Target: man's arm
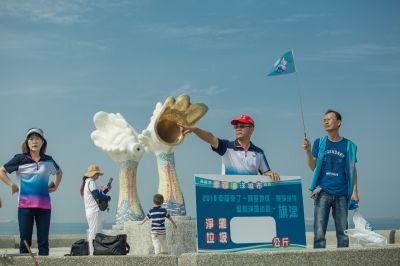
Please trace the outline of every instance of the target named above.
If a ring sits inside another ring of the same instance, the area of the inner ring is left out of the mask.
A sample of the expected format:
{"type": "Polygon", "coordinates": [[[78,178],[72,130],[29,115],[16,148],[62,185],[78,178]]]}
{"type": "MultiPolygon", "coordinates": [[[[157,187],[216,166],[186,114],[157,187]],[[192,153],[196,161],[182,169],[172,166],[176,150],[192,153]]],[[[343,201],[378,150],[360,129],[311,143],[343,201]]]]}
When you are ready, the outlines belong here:
{"type": "Polygon", "coordinates": [[[184,136],[192,132],[199,137],[199,138],[208,143],[215,149],[219,148],[218,147],[218,142],[219,144],[217,137],[216,137],[210,132],[204,130],[197,127],[192,127],[184,126],[183,124],[179,123],[178,124],[178,125],[181,129],[184,136]]]}
{"type": "Polygon", "coordinates": [[[316,158],[314,158],[311,152],[311,145],[310,141],[306,138],[305,138],[303,143],[303,147],[306,152],[307,160],[308,165],[311,171],[314,171],[316,163],[316,158]]]}
{"type": "Polygon", "coordinates": [[[5,170],[4,166],[1,166],[0,169],[0,178],[3,182],[11,187],[12,193],[13,194],[19,191],[19,190],[18,186],[14,183],[12,181],[7,175],[6,168],[5,170]]]}
{"type": "Polygon", "coordinates": [[[358,191],[358,179],[357,170],[355,167],[354,172],[355,170],[354,175],[354,183],[352,196],[351,198],[353,199],[357,202],[359,202],[360,198],[359,200],[358,191]]]}

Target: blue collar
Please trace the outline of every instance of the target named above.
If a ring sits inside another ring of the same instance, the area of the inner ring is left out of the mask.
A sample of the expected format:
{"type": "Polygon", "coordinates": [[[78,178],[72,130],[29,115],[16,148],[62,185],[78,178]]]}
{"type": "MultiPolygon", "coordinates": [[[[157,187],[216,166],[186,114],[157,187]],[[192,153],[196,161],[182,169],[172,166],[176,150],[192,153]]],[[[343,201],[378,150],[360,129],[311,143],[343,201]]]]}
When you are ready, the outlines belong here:
{"type": "MultiPolygon", "coordinates": [[[[240,145],[240,144],[237,139],[234,141],[234,146],[235,148],[239,148],[243,150],[245,149],[240,145]]],[[[255,148],[255,147],[251,141],[250,140],[250,145],[248,149],[249,150],[254,150],[255,148]]]]}

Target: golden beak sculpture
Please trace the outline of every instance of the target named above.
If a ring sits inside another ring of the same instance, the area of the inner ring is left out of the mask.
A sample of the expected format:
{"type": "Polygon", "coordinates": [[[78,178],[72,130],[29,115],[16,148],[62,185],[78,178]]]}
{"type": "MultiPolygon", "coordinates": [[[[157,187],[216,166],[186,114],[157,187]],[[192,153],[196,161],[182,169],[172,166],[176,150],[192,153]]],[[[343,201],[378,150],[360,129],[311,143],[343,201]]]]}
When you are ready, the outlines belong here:
{"type": "Polygon", "coordinates": [[[173,216],[186,216],[186,211],[183,195],[178,180],[174,157],[174,152],[183,141],[184,139],[182,131],[178,124],[179,123],[190,126],[195,126],[198,121],[203,117],[209,108],[204,104],[200,103],[191,104],[189,95],[181,95],[176,100],[172,97],[168,97],[163,104],[159,102],[156,105],[148,127],[139,134],[138,138],[140,142],[144,147],[146,151],[154,153],[157,159],[157,163],[159,176],[159,183],[158,192],[164,196],[164,206],[173,216]]]}
{"type": "Polygon", "coordinates": [[[164,103],[154,124],[154,128],[156,135],[160,142],[166,145],[175,146],[181,144],[183,141],[183,136],[180,128],[177,124],[179,123],[190,126],[194,126],[208,110],[208,108],[205,104],[199,103],[191,104],[190,99],[188,95],[181,95],[175,100],[172,96],[168,97],[164,103]]]}

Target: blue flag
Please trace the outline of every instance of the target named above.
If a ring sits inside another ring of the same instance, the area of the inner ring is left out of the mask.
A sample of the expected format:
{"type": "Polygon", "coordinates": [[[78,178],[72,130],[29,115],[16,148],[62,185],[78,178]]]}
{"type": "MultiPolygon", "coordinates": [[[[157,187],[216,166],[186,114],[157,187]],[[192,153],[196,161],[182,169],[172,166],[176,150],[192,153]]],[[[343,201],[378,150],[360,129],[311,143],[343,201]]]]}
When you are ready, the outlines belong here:
{"type": "Polygon", "coordinates": [[[280,58],[275,62],[274,67],[267,75],[268,76],[274,76],[278,75],[287,74],[295,72],[295,66],[294,62],[293,53],[292,51],[288,51],[280,58]]]}

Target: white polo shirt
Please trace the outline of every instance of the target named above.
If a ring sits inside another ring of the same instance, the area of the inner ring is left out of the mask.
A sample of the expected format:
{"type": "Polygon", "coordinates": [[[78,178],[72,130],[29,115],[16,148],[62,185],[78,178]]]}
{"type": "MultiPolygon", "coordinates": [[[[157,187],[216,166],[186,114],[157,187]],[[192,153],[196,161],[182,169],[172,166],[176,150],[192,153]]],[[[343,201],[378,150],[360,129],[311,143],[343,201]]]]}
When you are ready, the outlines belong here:
{"type": "Polygon", "coordinates": [[[262,174],[265,172],[270,171],[270,168],[264,153],[263,150],[254,145],[250,141],[250,147],[246,152],[237,140],[233,141],[226,140],[222,139],[218,139],[218,149],[211,148],[217,153],[222,156],[222,175],[253,175],[262,174]]]}

